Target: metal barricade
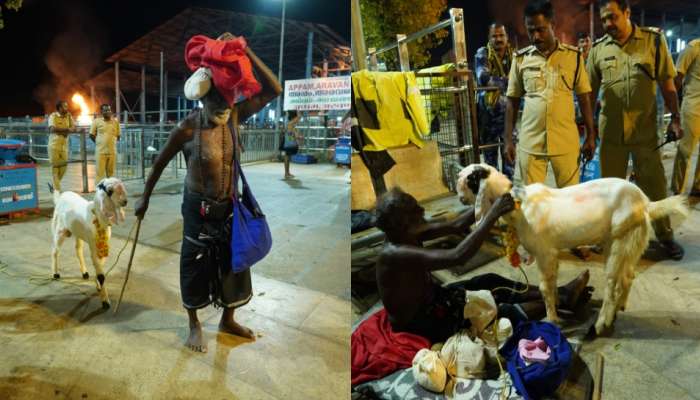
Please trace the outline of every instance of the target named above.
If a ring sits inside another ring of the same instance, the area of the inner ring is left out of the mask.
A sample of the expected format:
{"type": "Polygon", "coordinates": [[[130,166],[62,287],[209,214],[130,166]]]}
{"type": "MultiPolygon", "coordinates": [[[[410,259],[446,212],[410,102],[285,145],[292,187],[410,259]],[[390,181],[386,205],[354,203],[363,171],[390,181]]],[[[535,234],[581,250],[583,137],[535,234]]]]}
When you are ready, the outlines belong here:
{"type": "Polygon", "coordinates": [[[415,73],[430,125],[430,139],[437,142],[441,157],[445,183],[449,189],[456,192],[456,185],[457,175],[464,166],[478,161],[473,144],[479,139],[473,135],[474,131],[470,117],[475,116],[474,112],[467,112],[465,108],[474,106],[469,100],[470,92],[470,84],[465,85],[462,77],[470,72],[453,72],[431,73],[415,73]]]}
{"type": "MultiPolygon", "coordinates": [[[[145,180],[155,160],[167,141],[172,129],[176,126],[174,122],[145,124],[136,124],[126,115],[122,120],[127,122],[121,124],[121,136],[117,143],[117,159],[115,175],[125,181],[138,179],[145,180]]],[[[0,122],[0,138],[17,139],[25,141],[27,153],[39,161],[49,161],[48,153],[49,133],[46,121],[33,122],[31,118],[23,119],[2,118],[0,122]]],[[[278,155],[279,135],[274,129],[252,129],[241,126],[239,131],[244,150],[241,162],[246,163],[272,160],[278,155]]],[[[68,135],[69,163],[82,163],[81,171],[83,192],[88,192],[89,164],[94,164],[95,156],[95,144],[88,137],[89,126],[78,126],[75,132],[68,135]]],[[[183,153],[179,152],[164,170],[162,176],[178,178],[186,174],[186,164],[183,153]]]]}
{"type": "Polygon", "coordinates": [[[262,161],[270,161],[277,157],[280,137],[276,130],[272,129],[257,129],[241,128],[240,133],[241,143],[243,147],[244,151],[241,155],[241,162],[246,163],[262,161]]]}

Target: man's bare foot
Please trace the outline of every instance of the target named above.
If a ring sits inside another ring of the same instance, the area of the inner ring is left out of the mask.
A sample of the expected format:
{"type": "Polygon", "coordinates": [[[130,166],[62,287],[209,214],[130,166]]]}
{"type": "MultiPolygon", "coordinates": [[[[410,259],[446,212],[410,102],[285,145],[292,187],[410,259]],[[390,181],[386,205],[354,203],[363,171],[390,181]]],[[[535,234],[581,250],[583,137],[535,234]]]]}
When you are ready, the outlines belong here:
{"type": "Polygon", "coordinates": [[[579,299],[587,296],[582,296],[582,294],[587,294],[588,299],[590,299],[590,290],[586,287],[590,277],[589,271],[585,269],[580,275],[570,282],[559,289],[560,301],[560,306],[564,309],[571,310],[579,303],[579,299]]]}
{"type": "Polygon", "coordinates": [[[284,180],[285,179],[294,179],[295,177],[294,175],[290,174],[285,174],[284,180]]]}
{"type": "Polygon", "coordinates": [[[227,321],[222,320],[219,325],[219,331],[249,339],[255,340],[255,336],[252,330],[246,327],[239,324],[232,319],[227,321]]]}
{"type": "Polygon", "coordinates": [[[190,326],[190,331],[189,336],[185,343],[185,346],[196,352],[207,353],[207,346],[203,339],[203,335],[200,322],[190,326]]]}

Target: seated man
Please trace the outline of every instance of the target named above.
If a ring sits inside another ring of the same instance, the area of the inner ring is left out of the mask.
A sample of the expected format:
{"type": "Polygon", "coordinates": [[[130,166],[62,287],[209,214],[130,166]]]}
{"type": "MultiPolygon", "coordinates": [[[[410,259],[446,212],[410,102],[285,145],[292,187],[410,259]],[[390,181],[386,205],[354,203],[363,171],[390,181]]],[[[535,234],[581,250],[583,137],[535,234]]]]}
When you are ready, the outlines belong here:
{"type": "MultiPolygon", "coordinates": [[[[377,225],[386,235],[386,242],[377,262],[376,270],[379,293],[394,331],[415,333],[436,342],[442,342],[463,326],[463,309],[465,301],[464,290],[492,290],[498,287],[507,287],[525,293],[515,293],[510,290],[492,291],[499,308],[499,317],[509,318],[514,326],[519,320],[539,319],[545,316],[545,306],[539,290],[535,285],[528,286],[502,277],[496,274],[487,274],[444,288],[432,282],[430,272],[461,265],[475,255],[499,217],[513,210],[514,202],[510,195],[506,194],[499,198],[473,232],[469,233],[469,227],[476,221],[473,208],[468,209],[453,221],[429,223],[424,219],[424,210],[412,196],[398,189],[394,189],[379,199],[376,211],[377,225]],[[426,249],[421,245],[425,241],[452,234],[469,234],[454,249],[426,249]]],[[[589,276],[587,270],[559,290],[559,307],[571,310],[582,300],[589,300],[591,289],[586,287],[589,276]]]]}

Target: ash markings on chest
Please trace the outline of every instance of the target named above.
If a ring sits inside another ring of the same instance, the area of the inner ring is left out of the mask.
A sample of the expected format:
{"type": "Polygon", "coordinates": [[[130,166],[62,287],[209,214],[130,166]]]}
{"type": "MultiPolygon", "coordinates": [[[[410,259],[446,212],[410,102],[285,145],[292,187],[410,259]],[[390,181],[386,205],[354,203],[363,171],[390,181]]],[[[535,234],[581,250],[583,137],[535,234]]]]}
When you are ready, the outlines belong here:
{"type": "Polygon", "coordinates": [[[201,133],[201,140],[200,156],[202,162],[212,165],[217,165],[228,166],[232,161],[233,142],[230,131],[224,126],[220,127],[216,127],[209,130],[203,130],[201,133]]]}

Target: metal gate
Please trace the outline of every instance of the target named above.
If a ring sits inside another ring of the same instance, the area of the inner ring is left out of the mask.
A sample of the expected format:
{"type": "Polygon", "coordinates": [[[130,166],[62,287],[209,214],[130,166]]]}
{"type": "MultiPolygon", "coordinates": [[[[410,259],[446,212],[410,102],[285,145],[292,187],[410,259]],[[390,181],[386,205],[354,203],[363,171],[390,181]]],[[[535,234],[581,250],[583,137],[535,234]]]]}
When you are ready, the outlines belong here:
{"type": "Polygon", "coordinates": [[[456,175],[463,166],[480,161],[476,115],[474,74],[468,69],[466,41],[462,8],[451,8],[450,18],[410,35],[398,34],[396,43],[389,44],[379,49],[372,48],[368,50],[368,65],[371,70],[378,70],[378,56],[386,52],[397,51],[401,72],[411,71],[408,48],[408,43],[415,41],[442,29],[449,28],[452,41],[452,47],[455,57],[455,62],[451,71],[439,72],[427,72],[415,71],[426,112],[431,125],[430,136],[426,139],[436,141],[440,151],[443,167],[443,178],[449,190],[456,191],[456,175]]]}

